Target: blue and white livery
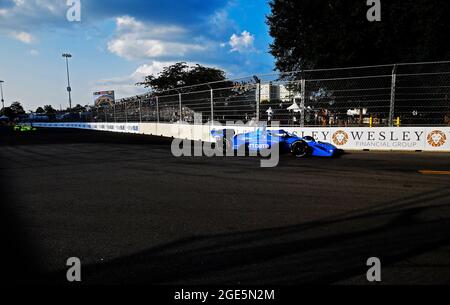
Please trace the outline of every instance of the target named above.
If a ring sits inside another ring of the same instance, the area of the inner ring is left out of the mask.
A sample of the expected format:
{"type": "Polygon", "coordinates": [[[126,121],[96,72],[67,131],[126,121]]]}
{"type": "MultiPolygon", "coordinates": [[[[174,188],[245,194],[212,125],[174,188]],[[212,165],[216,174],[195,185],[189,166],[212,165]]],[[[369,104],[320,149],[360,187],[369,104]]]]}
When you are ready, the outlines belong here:
{"type": "Polygon", "coordinates": [[[265,150],[269,150],[275,148],[279,148],[280,153],[289,153],[298,158],[311,156],[322,157],[334,157],[342,151],[329,143],[321,142],[317,141],[312,137],[307,136],[303,137],[299,137],[284,130],[273,130],[259,129],[254,132],[250,132],[236,135],[234,129],[224,129],[222,130],[213,130],[211,133],[215,139],[217,144],[222,146],[226,151],[241,151],[257,153],[265,150]]]}

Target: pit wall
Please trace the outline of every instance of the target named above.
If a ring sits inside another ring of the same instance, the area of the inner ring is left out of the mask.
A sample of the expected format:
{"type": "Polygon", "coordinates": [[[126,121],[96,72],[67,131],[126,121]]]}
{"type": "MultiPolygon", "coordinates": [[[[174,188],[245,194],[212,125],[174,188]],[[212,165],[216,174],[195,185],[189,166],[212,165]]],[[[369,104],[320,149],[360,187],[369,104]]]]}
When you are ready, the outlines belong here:
{"type": "MultiPolygon", "coordinates": [[[[313,136],[316,140],[331,143],[337,147],[346,150],[416,151],[425,151],[450,152],[450,127],[377,127],[373,128],[359,127],[282,127],[272,128],[268,127],[267,129],[283,129],[299,136],[313,136]]],[[[258,127],[238,126],[229,127],[209,125],[199,125],[159,123],[32,123],[35,127],[58,128],[71,128],[104,131],[152,135],[210,142],[214,141],[210,132],[214,129],[235,129],[235,133],[241,133],[255,131],[258,127]]]]}

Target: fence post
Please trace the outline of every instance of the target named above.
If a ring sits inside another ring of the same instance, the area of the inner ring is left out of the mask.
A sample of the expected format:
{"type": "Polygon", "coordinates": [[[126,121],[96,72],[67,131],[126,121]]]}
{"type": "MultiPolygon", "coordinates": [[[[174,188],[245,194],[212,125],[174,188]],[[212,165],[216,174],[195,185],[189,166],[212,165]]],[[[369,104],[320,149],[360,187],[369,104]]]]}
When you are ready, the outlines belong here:
{"type": "Polygon", "coordinates": [[[179,119],[181,125],[182,122],[182,96],[180,92],[179,94],[179,119]]]}
{"type": "Polygon", "coordinates": [[[125,100],[124,104],[124,108],[125,112],[124,110],[125,114],[125,122],[128,123],[127,112],[127,103],[125,100]]]}
{"type": "Polygon", "coordinates": [[[301,100],[300,111],[301,109],[300,116],[300,127],[304,127],[305,125],[305,106],[306,88],[306,80],[302,78],[301,81],[301,100]]]}
{"type": "Polygon", "coordinates": [[[160,120],[159,109],[159,99],[157,95],[156,97],[156,106],[157,122],[158,124],[160,120]]]}
{"type": "MultiPolygon", "coordinates": [[[[288,91],[288,103],[292,103],[290,102],[295,101],[292,97],[290,81],[288,81],[286,82],[287,86],[286,87],[288,91]]],[[[293,118],[293,114],[292,116],[289,110],[288,112],[288,118],[287,123],[288,125],[292,126],[294,125],[293,118]]],[[[281,103],[283,103],[283,100],[281,100],[281,103]]],[[[295,113],[294,114],[295,116],[295,113]]]]}
{"type": "Polygon", "coordinates": [[[394,125],[395,104],[396,87],[397,69],[397,65],[394,65],[392,72],[391,94],[390,101],[389,119],[388,121],[389,127],[393,127],[394,125]]]}
{"type": "Polygon", "coordinates": [[[117,123],[116,117],[116,113],[115,100],[113,106],[113,111],[114,123],[117,123]]]}
{"type": "Polygon", "coordinates": [[[210,122],[211,120],[211,125],[213,124],[214,118],[214,96],[213,89],[210,89],[210,105],[211,117],[210,122]]]}
{"type": "Polygon", "coordinates": [[[261,84],[260,80],[257,84],[257,88],[256,95],[257,93],[256,104],[256,123],[259,124],[260,116],[260,112],[261,94],[261,84]]]}
{"type": "Polygon", "coordinates": [[[104,106],[103,108],[105,116],[105,122],[108,123],[107,114],[107,110],[106,112],[107,107],[104,106]]]}
{"type": "Polygon", "coordinates": [[[139,97],[139,117],[140,123],[142,123],[142,119],[141,106],[141,100],[139,97]]]}

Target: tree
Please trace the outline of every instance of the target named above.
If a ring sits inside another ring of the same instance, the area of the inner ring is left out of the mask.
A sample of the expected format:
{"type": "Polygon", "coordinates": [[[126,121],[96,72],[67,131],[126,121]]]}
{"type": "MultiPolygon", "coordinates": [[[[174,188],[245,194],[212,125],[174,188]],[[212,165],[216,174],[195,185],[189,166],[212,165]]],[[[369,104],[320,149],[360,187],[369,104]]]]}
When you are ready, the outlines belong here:
{"type": "Polygon", "coordinates": [[[56,110],[50,105],[45,105],[44,108],[44,110],[47,115],[54,114],[56,113],[56,110]]]}
{"type": "MultiPolygon", "coordinates": [[[[150,88],[156,93],[167,90],[175,89],[175,88],[191,86],[211,82],[222,81],[226,79],[225,72],[220,69],[202,66],[198,64],[189,67],[186,62],[179,62],[175,64],[164,68],[163,71],[156,76],[152,75],[147,76],[144,81],[136,84],[136,85],[150,88]]],[[[200,88],[196,88],[197,91],[200,88]]]]}
{"type": "Polygon", "coordinates": [[[39,114],[45,113],[45,111],[42,107],[38,107],[35,112],[39,114]]]}
{"type": "Polygon", "coordinates": [[[45,105],[44,108],[45,113],[47,117],[51,120],[53,120],[57,117],[56,116],[57,111],[50,105],[45,105]]]}
{"type": "Polygon", "coordinates": [[[369,22],[366,17],[369,7],[364,0],[353,1],[337,0],[270,0],[271,13],[267,19],[271,35],[274,40],[270,47],[270,53],[276,58],[276,68],[281,71],[290,71],[304,69],[341,67],[357,65],[370,65],[403,62],[410,62],[440,60],[450,60],[450,23],[448,19],[450,12],[450,2],[446,0],[418,0],[408,4],[400,0],[382,1],[381,22],[369,22]]]}
{"type": "Polygon", "coordinates": [[[20,102],[13,102],[10,107],[5,107],[0,111],[0,115],[4,115],[8,117],[12,120],[24,114],[25,114],[25,109],[24,111],[23,107],[20,102]]]}
{"type": "Polygon", "coordinates": [[[12,119],[14,118],[14,114],[10,107],[6,107],[2,108],[0,112],[0,116],[4,116],[3,115],[8,117],[8,118],[12,119]]]}
{"type": "Polygon", "coordinates": [[[16,101],[11,104],[10,108],[15,115],[17,116],[25,114],[25,111],[21,103],[16,101]]]}
{"type": "Polygon", "coordinates": [[[76,106],[72,108],[72,112],[81,112],[85,111],[85,107],[84,107],[79,104],[76,105],[76,106]]]}

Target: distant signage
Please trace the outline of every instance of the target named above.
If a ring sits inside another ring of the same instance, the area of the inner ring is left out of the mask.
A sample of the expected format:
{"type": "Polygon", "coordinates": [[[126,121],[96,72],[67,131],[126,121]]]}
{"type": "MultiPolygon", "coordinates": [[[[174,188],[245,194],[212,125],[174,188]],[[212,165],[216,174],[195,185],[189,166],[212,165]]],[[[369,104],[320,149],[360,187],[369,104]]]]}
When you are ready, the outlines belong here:
{"type": "Polygon", "coordinates": [[[111,90],[112,91],[106,91],[94,92],[93,96],[94,98],[94,104],[96,107],[107,106],[113,106],[113,105],[115,102],[115,92],[111,90]]]}

